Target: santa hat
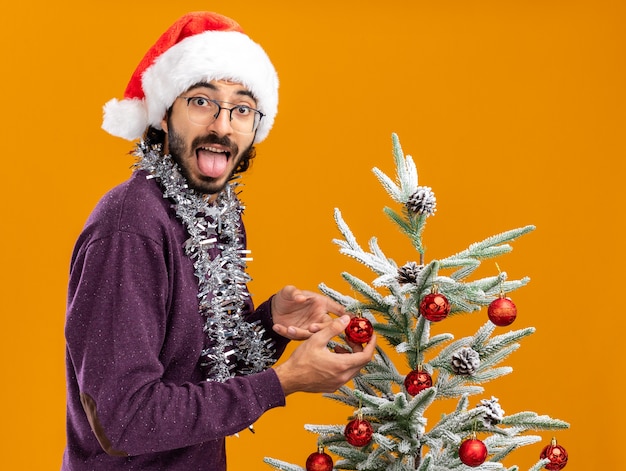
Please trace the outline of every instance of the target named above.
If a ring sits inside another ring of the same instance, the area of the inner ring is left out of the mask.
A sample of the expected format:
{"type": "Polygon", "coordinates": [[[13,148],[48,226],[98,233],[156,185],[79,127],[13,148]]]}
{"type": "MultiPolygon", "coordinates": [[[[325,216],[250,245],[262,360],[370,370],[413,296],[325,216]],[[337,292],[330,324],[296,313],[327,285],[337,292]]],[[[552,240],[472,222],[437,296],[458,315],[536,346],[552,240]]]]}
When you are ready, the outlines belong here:
{"type": "Polygon", "coordinates": [[[115,136],[131,140],[140,138],[149,125],[159,129],[166,111],[178,96],[197,83],[223,79],[241,83],[253,94],[257,101],[257,107],[264,115],[256,132],[255,143],[262,141],[268,134],[272,126],[277,112],[278,96],[278,79],[275,69],[263,49],[249,38],[235,21],[219,14],[208,12],[194,12],[185,15],[175,22],[148,51],[131,77],[122,100],[113,99],[104,105],[103,129],[115,136]]]}

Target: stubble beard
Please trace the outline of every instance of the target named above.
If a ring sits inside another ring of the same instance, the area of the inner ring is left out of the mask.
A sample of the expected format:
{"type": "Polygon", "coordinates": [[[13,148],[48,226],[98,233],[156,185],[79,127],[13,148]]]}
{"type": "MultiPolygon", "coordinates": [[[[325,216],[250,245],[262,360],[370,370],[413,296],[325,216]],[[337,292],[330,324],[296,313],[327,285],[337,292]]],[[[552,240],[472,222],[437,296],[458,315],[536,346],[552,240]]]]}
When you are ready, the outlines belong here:
{"type": "Polygon", "coordinates": [[[213,195],[222,191],[235,174],[241,160],[249,154],[252,148],[252,144],[242,152],[240,154],[238,146],[231,141],[227,136],[221,137],[214,134],[196,137],[187,149],[183,138],[174,130],[170,122],[168,136],[168,146],[171,157],[178,166],[180,171],[190,188],[204,195],[213,195]],[[192,166],[187,162],[191,159],[197,159],[194,150],[201,146],[207,146],[212,144],[216,144],[228,147],[232,151],[228,161],[235,160],[233,168],[227,178],[223,180],[202,175],[195,175],[192,171],[192,166]]]}

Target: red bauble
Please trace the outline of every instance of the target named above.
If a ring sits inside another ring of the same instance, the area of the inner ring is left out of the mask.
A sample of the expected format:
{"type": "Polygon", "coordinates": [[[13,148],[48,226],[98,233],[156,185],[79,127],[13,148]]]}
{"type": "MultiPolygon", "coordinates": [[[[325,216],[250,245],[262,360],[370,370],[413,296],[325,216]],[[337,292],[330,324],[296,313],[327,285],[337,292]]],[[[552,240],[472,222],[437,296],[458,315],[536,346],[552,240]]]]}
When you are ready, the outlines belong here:
{"type": "Polygon", "coordinates": [[[414,396],[423,390],[432,386],[432,378],[429,373],[418,368],[418,369],[410,372],[406,377],[404,383],[405,387],[407,391],[410,395],[414,396]]]}
{"type": "Polygon", "coordinates": [[[474,438],[463,441],[459,449],[459,459],[466,465],[472,467],[478,467],[486,460],[488,453],[487,448],[481,440],[474,438]]]}
{"type": "Polygon", "coordinates": [[[516,319],[517,311],[515,304],[508,298],[500,297],[491,302],[488,308],[488,316],[492,323],[498,326],[508,326],[516,319]]]}
{"type": "Polygon", "coordinates": [[[437,322],[446,318],[450,311],[450,304],[447,298],[443,295],[439,293],[430,293],[423,298],[420,304],[419,310],[421,315],[428,320],[432,322],[437,322]]]}
{"type": "Polygon", "coordinates": [[[348,325],[345,330],[345,334],[347,339],[354,343],[358,343],[360,344],[369,342],[372,337],[374,329],[372,325],[368,319],[361,317],[353,317],[350,321],[348,325]]]}
{"type": "Polygon", "coordinates": [[[551,471],[556,471],[560,470],[566,466],[568,459],[568,455],[566,450],[561,446],[557,444],[555,439],[553,439],[550,445],[546,446],[542,451],[540,455],[540,459],[544,459],[546,458],[550,459],[550,463],[546,464],[544,468],[551,471]]]}
{"type": "Polygon", "coordinates": [[[334,465],[331,457],[320,449],[320,450],[309,455],[306,462],[306,471],[332,471],[334,465]]]}
{"type": "Polygon", "coordinates": [[[349,422],[345,427],[344,434],[348,443],[354,446],[361,447],[367,445],[371,441],[373,434],[373,429],[371,424],[366,420],[357,418],[349,422]]]}

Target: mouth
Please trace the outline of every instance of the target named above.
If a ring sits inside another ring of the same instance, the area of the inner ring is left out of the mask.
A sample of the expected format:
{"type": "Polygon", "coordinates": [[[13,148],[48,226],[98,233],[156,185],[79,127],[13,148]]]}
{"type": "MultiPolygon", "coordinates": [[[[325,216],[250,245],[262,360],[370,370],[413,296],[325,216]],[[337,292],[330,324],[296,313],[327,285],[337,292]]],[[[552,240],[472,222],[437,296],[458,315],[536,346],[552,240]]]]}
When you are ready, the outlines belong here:
{"type": "Polygon", "coordinates": [[[228,159],[230,158],[231,152],[227,149],[219,147],[214,146],[210,145],[212,146],[203,146],[199,147],[196,151],[197,156],[199,152],[207,152],[217,154],[223,154],[228,159]]]}
{"type": "Polygon", "coordinates": [[[231,157],[231,152],[227,147],[215,145],[204,145],[206,146],[201,146],[196,149],[196,156],[199,170],[204,176],[212,178],[219,178],[223,176],[227,173],[227,167],[231,157]]]}

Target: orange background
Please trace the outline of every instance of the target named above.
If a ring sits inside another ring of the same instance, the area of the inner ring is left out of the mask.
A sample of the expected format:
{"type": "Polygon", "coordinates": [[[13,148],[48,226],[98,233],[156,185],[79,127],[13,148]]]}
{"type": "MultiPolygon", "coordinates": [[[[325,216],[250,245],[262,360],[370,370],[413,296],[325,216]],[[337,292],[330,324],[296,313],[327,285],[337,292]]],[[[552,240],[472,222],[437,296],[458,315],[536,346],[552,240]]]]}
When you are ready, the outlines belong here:
{"type": "MultiPolygon", "coordinates": [[[[404,149],[416,159],[422,184],[434,188],[439,210],[426,229],[427,259],[448,256],[494,233],[533,223],[538,229],[514,243],[515,251],[497,261],[511,277],[530,276],[533,282],[513,295],[520,314],[513,327],[535,326],[537,330],[508,361],[515,373],[486,385],[485,397],[497,396],[507,414],[529,409],[568,421],[573,427],[555,435],[570,454],[569,471],[623,469],[623,402],[617,399],[623,372],[623,240],[617,224],[623,217],[624,131],[626,122],[625,3],[617,0],[517,1],[329,1],[301,2],[235,1],[14,2],[3,7],[2,54],[2,236],[2,387],[1,468],[16,470],[58,469],[64,444],[64,305],[70,251],[84,221],[102,193],[128,176],[130,144],[100,130],[101,106],[112,97],[120,97],[134,67],[158,35],[179,15],[189,10],[212,9],[233,17],[269,52],[281,79],[280,111],[270,138],[258,147],[258,158],[246,176],[243,197],[253,256],[251,290],[259,302],[287,282],[312,290],[322,281],[345,292],[341,271],[368,276],[354,262],[340,255],[331,240],[338,236],[331,213],[338,206],[362,244],[376,235],[383,249],[400,264],[417,257],[380,211],[390,202],[370,171],[375,165],[392,174],[391,133],[398,132],[404,149]]],[[[298,394],[288,397],[288,407],[268,412],[256,425],[256,433],[228,439],[231,470],[267,469],[263,455],[302,464],[315,447],[315,436],[303,430],[303,423],[344,423],[351,411],[317,395],[298,394]]],[[[473,332],[486,318],[485,311],[437,325],[437,331],[473,332]]],[[[541,443],[518,450],[507,462],[528,470],[552,434],[546,433],[541,443]]],[[[481,276],[496,271],[490,261],[481,276]]]]}

